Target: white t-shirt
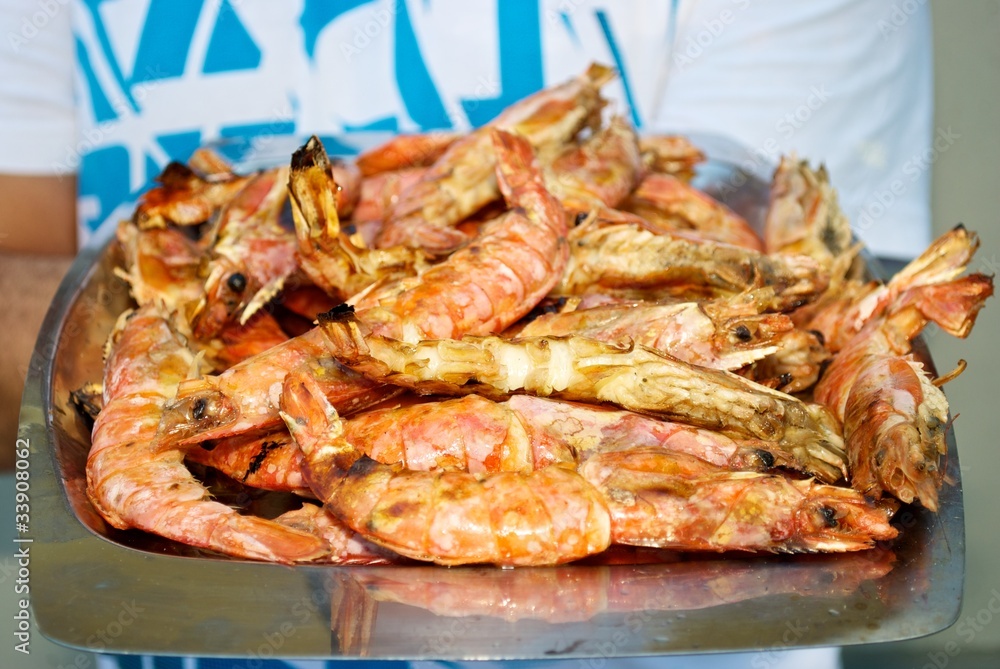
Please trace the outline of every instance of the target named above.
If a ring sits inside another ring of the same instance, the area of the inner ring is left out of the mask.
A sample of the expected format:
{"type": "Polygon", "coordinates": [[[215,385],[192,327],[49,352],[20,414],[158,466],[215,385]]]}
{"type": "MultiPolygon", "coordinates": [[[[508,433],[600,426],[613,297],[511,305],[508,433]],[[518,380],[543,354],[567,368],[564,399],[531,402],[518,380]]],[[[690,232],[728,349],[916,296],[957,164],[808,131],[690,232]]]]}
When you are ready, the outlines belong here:
{"type": "Polygon", "coordinates": [[[772,164],[785,151],[826,163],[856,232],[878,253],[895,257],[916,256],[929,242],[929,173],[936,154],[954,138],[945,127],[932,136],[930,12],[925,2],[898,3],[892,0],[701,0],[637,0],[626,3],[603,0],[373,0],[270,2],[263,0],[210,0],[188,3],[57,0],[9,0],[0,6],[0,171],[24,173],[80,173],[80,226],[84,240],[123,203],[145,188],[170,159],[185,159],[197,145],[224,137],[321,134],[350,136],[360,130],[401,132],[481,125],[510,103],[539,88],[575,76],[592,60],[614,65],[622,75],[605,89],[617,107],[643,131],[699,131],[725,135],[747,146],[758,164],[772,164]]]}

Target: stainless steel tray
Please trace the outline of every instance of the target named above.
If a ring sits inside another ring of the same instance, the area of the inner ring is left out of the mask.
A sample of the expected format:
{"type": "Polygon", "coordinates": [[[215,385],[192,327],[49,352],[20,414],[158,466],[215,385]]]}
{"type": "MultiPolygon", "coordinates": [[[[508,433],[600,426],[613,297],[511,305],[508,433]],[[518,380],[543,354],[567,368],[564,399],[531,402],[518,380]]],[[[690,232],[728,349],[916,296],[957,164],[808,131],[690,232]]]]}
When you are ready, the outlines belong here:
{"type": "MultiPolygon", "coordinates": [[[[551,568],[502,570],[487,568],[282,566],[227,559],[132,531],[121,532],[108,527],[86,500],[84,467],[90,435],[69,402],[69,393],[85,382],[101,379],[101,349],[118,313],[129,305],[128,287],[112,273],[119,256],[114,246],[97,244],[84,250],[68,273],[48,313],[32,359],[22,403],[20,437],[30,442],[31,526],[21,537],[31,540],[31,605],[39,630],[54,641],[74,647],[120,653],[211,656],[484,659],[577,658],[752,650],[767,652],[798,647],[855,644],[906,639],[940,631],[956,621],[961,601],[965,550],[962,492],[955,442],[949,438],[947,463],[953,484],[943,489],[938,515],[905,506],[896,517],[902,535],[894,543],[856,554],[821,556],[697,556],[651,551],[625,551],[606,561],[551,568]]],[[[697,138],[713,157],[701,170],[697,182],[758,224],[766,208],[769,168],[733,145],[714,138],[697,138]]]]}

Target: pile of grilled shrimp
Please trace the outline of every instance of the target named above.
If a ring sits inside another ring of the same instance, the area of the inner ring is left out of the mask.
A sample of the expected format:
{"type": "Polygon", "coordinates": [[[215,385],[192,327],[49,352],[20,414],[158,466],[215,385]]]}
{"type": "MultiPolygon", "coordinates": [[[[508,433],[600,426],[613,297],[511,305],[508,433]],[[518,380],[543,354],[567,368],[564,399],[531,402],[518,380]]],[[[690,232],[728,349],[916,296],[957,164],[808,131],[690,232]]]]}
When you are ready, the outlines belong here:
{"type": "Polygon", "coordinates": [[[578,77],[525,98],[474,132],[400,136],[351,160],[331,159],[315,136],[293,154],[288,165],[242,174],[207,149],[167,168],[117,233],[135,306],[119,317],[106,349],[103,385],[86,469],[88,498],[112,527],[137,529],[234,557],[282,562],[550,565],[570,562],[623,545],[686,551],[857,552],[898,535],[890,519],[903,502],[936,510],[944,479],[948,406],[940,386],[962,370],[934,377],[910,344],[929,323],[964,338],[992,289],[992,277],[965,272],[979,241],[961,226],[946,234],[886,284],[863,279],[855,241],[824,170],[788,157],[775,170],[763,238],[735,212],[689,184],[704,155],[683,136],[639,136],[626,121],[607,112],[600,90],[614,72],[595,64],[578,77]],[[243,486],[295,494],[301,505],[274,518],[259,517],[216,500],[204,483],[205,471],[217,471],[243,486]]]}

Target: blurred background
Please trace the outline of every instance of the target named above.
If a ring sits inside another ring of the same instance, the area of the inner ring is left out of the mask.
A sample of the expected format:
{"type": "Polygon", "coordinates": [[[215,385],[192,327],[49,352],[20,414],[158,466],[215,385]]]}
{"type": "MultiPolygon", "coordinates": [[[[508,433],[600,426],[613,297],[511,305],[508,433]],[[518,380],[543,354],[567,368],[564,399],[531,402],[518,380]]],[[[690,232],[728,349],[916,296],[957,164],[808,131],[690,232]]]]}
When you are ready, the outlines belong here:
{"type": "MultiPolygon", "coordinates": [[[[991,418],[1000,398],[1000,358],[993,350],[1000,338],[1000,305],[994,300],[984,309],[970,341],[957,341],[940,334],[928,342],[940,371],[950,370],[960,358],[968,361],[968,372],[945,387],[956,419],[954,427],[960,449],[967,524],[967,573],[964,605],[957,625],[937,635],[901,643],[845,649],[845,668],[878,667],[882,669],[1000,667],[1000,526],[996,514],[1000,484],[1000,456],[993,441],[1000,430],[991,418]]],[[[1000,188],[996,176],[1000,142],[1000,0],[933,1],[936,92],[936,132],[945,139],[933,158],[933,207],[936,235],[961,222],[981,235],[982,245],[972,269],[994,275],[1000,268],[1000,188]]],[[[91,656],[51,644],[37,633],[32,635],[31,656],[15,653],[9,641],[1,646],[2,667],[93,667],[91,656]]],[[[1,535],[4,553],[0,559],[0,617],[9,621],[15,610],[10,537],[13,527],[1,535]]],[[[13,517],[12,477],[5,473],[0,488],[0,518],[13,517]]],[[[36,331],[38,323],[22,323],[21,332],[36,331]]],[[[924,0],[899,0],[901,10],[924,0]]],[[[41,289],[38,299],[48,300],[52,296],[41,289]]]]}
{"type": "MultiPolygon", "coordinates": [[[[950,370],[960,358],[968,361],[968,372],[945,387],[955,421],[954,428],[959,449],[965,500],[967,543],[967,571],[963,609],[958,622],[947,631],[914,641],[848,649],[844,656],[845,669],[876,667],[883,669],[1000,667],[1000,523],[997,516],[1000,463],[997,444],[998,424],[992,421],[1000,403],[1000,356],[996,355],[1000,334],[1000,310],[995,297],[982,311],[970,340],[956,340],[941,334],[927,341],[939,371],[950,370]]],[[[1000,131],[997,127],[1000,109],[1000,0],[975,0],[959,2],[932,0],[935,73],[935,128],[938,135],[955,137],[953,142],[937,153],[933,163],[932,205],[935,236],[961,222],[980,234],[982,245],[970,269],[989,274],[1000,273],[1000,191],[996,176],[996,162],[1000,152],[1000,131]]]]}

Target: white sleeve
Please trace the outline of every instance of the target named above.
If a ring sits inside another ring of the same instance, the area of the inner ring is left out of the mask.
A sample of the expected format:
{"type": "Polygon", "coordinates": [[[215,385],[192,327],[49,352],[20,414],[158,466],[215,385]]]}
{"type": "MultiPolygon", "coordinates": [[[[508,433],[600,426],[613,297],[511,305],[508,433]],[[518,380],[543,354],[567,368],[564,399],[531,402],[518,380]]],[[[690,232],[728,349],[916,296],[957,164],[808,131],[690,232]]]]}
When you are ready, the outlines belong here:
{"type": "Polygon", "coordinates": [[[73,88],[74,58],[74,43],[71,25],[71,3],[67,0],[6,0],[0,3],[0,172],[24,174],[59,174],[73,171],[65,163],[75,141],[75,118],[73,88]]]}
{"type": "Polygon", "coordinates": [[[938,130],[942,138],[932,138],[932,75],[930,13],[926,3],[900,3],[893,0],[771,0],[762,4],[745,0],[705,0],[695,3],[682,3],[667,82],[652,127],[662,129],[711,132],[727,135],[746,145],[762,161],[776,162],[780,155],[794,151],[814,164],[824,162],[857,234],[874,252],[895,257],[913,257],[930,242],[929,201],[930,166],[939,150],[947,148],[949,130],[938,130]]]}

